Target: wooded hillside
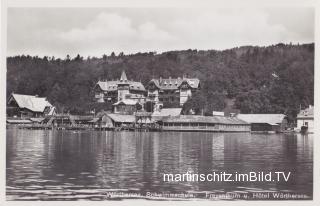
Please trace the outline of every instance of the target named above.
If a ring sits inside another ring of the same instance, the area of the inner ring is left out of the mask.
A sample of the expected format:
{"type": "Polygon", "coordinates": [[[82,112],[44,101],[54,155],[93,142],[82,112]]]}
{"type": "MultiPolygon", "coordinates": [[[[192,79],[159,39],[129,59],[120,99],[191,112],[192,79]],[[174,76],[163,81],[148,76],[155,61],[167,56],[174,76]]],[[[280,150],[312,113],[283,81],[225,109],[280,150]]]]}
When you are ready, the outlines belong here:
{"type": "Polygon", "coordinates": [[[203,110],[205,114],[211,114],[213,110],[222,110],[225,106],[224,99],[235,99],[234,107],[240,109],[242,113],[286,113],[291,119],[298,113],[300,105],[305,107],[314,102],[314,44],[294,45],[279,44],[266,47],[257,47],[249,46],[220,51],[213,50],[203,51],[191,50],[166,52],[161,54],[156,54],[152,52],[129,55],[119,54],[104,55],[100,58],[84,58],[79,55],[73,59],[68,56],[64,59],[49,57],[16,56],[7,58],[7,97],[12,92],[24,94],[29,94],[49,97],[49,101],[58,107],[58,111],[67,111],[78,114],[86,113],[98,105],[93,103],[92,89],[97,81],[106,79],[110,80],[119,78],[122,70],[125,70],[129,79],[140,81],[145,85],[151,78],[166,77],[180,77],[184,74],[190,77],[200,78],[202,89],[185,104],[184,111],[193,108],[198,112],[203,110]]]}

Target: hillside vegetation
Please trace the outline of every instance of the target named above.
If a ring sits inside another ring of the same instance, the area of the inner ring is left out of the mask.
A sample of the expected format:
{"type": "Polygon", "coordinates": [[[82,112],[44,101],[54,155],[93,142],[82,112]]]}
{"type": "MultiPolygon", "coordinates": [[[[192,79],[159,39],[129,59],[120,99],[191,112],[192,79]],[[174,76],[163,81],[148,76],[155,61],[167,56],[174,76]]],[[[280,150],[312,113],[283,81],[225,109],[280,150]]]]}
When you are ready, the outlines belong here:
{"type": "Polygon", "coordinates": [[[193,96],[184,106],[184,112],[192,108],[198,113],[211,114],[213,110],[222,110],[225,106],[225,99],[235,99],[234,108],[240,109],[242,113],[286,113],[290,119],[294,118],[299,110],[300,106],[305,107],[314,102],[314,44],[292,45],[279,44],[266,47],[258,47],[248,46],[219,51],[214,50],[202,51],[193,50],[171,51],[160,54],[152,52],[129,55],[119,54],[104,55],[100,58],[90,57],[84,58],[79,55],[73,59],[68,56],[64,59],[49,57],[16,56],[7,58],[7,97],[12,92],[24,94],[29,94],[49,97],[49,101],[56,105],[59,111],[81,114],[86,113],[96,107],[102,108],[106,107],[110,108],[110,105],[98,105],[93,103],[93,96],[92,89],[97,81],[106,79],[110,80],[119,78],[122,70],[126,71],[128,78],[142,82],[145,86],[151,78],[157,78],[161,76],[165,78],[172,77],[180,77],[184,74],[190,77],[196,77],[200,79],[202,89],[193,96]]]}

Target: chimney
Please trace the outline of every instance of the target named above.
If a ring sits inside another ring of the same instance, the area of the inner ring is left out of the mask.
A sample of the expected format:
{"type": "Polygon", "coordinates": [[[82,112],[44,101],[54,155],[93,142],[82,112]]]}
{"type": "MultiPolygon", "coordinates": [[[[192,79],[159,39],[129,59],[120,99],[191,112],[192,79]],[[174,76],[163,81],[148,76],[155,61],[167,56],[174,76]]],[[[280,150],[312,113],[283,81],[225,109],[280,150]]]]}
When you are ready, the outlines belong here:
{"type": "Polygon", "coordinates": [[[162,76],[160,76],[159,81],[160,85],[162,81],[162,76]]]}

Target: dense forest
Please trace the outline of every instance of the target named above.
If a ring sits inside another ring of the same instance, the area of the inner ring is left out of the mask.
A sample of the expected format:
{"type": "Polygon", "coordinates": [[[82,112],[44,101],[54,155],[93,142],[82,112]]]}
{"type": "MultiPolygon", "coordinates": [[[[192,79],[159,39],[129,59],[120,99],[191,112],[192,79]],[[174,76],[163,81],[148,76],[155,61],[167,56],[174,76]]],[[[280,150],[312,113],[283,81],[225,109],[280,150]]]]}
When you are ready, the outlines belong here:
{"type": "Polygon", "coordinates": [[[197,113],[212,114],[213,110],[221,110],[225,108],[227,100],[232,100],[234,109],[239,109],[243,113],[286,113],[291,120],[295,117],[300,107],[305,107],[314,102],[314,44],[293,45],[289,44],[278,44],[265,47],[245,46],[221,51],[213,50],[197,50],[171,51],[158,54],[154,52],[140,53],[128,55],[121,53],[117,55],[113,52],[109,55],[105,54],[101,57],[83,57],[79,55],[73,58],[68,55],[63,59],[53,57],[17,56],[7,58],[7,97],[13,92],[17,93],[44,96],[62,112],[81,114],[89,112],[94,108],[110,107],[110,105],[99,105],[93,102],[93,94],[92,89],[98,80],[110,80],[119,78],[122,70],[126,71],[128,78],[142,82],[145,86],[151,78],[157,78],[161,76],[165,78],[185,75],[199,78],[201,82],[201,88],[184,106],[183,110],[187,111],[192,108],[197,113]]]}

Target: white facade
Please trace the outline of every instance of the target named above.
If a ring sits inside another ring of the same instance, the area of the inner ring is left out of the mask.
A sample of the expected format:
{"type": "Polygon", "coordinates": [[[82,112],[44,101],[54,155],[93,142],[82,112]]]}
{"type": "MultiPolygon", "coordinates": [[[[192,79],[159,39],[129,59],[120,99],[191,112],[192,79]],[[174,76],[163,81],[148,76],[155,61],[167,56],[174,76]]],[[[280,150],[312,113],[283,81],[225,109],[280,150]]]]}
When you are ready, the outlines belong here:
{"type": "Polygon", "coordinates": [[[124,86],[118,89],[118,101],[120,101],[126,99],[128,98],[126,97],[130,94],[129,87],[130,86],[124,86]]]}
{"type": "Polygon", "coordinates": [[[309,133],[313,133],[314,121],[314,119],[310,119],[300,118],[302,119],[297,119],[297,130],[301,130],[302,126],[304,126],[308,128],[307,132],[309,133]]]}
{"type": "Polygon", "coordinates": [[[192,92],[190,88],[186,89],[180,89],[180,106],[184,106],[182,105],[192,96],[192,92]]]}
{"type": "Polygon", "coordinates": [[[297,127],[294,129],[299,132],[303,130],[304,129],[306,129],[306,132],[309,133],[313,133],[314,123],[314,107],[310,105],[307,109],[301,110],[299,114],[297,116],[297,127]]]}
{"type": "Polygon", "coordinates": [[[156,102],[159,102],[159,90],[151,90],[153,91],[149,90],[148,91],[148,95],[149,99],[150,99],[156,102]]]}

